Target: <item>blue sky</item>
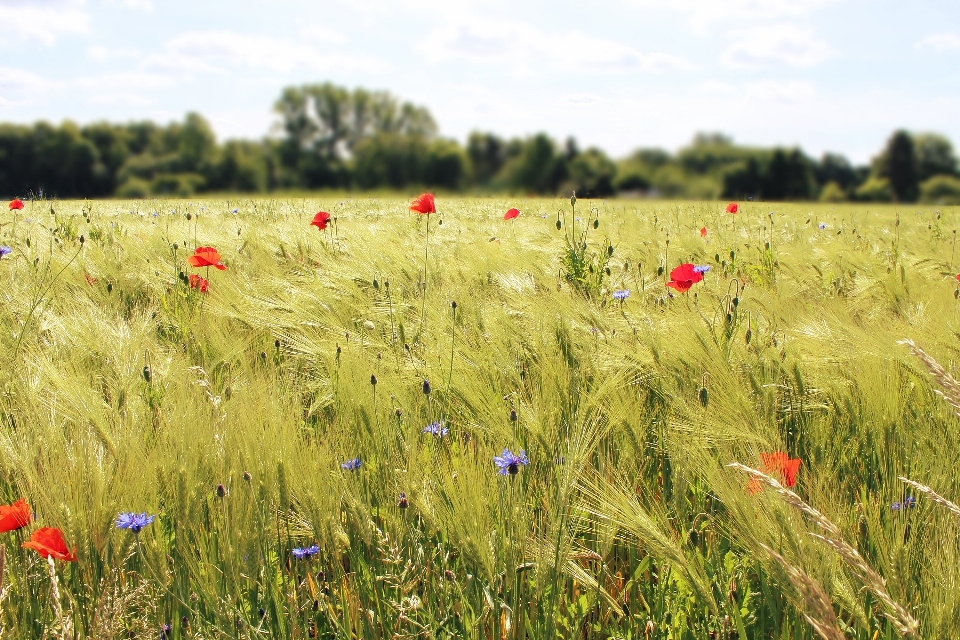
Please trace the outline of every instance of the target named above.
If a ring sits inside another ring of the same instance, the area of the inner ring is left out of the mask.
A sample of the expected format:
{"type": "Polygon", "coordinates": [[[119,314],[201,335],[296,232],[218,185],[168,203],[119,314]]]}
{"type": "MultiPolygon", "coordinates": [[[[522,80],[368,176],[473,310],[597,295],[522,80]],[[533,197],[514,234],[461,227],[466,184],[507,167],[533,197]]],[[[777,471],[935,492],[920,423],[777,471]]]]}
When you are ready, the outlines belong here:
{"type": "Polygon", "coordinates": [[[462,140],[474,128],[517,136],[543,130],[559,138],[574,134],[582,147],[597,145],[617,157],[643,145],[679,149],[698,131],[720,131],[747,145],[800,145],[811,155],[834,149],[861,163],[877,152],[895,127],[943,133],[960,145],[960,3],[952,0],[601,0],[575,2],[528,0],[324,0],[230,0],[0,0],[0,121],[176,120],[192,109],[208,117],[220,137],[260,138],[273,126],[272,104],[284,86],[325,81],[387,91],[431,109],[444,135],[462,140]]]}

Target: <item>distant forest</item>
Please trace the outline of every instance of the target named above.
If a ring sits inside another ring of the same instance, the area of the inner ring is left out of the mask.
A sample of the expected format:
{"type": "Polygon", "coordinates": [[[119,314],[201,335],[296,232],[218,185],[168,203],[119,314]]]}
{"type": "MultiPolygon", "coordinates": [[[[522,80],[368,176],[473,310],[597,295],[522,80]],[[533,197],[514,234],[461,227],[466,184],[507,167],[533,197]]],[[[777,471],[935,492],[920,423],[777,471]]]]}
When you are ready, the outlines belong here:
{"type": "Polygon", "coordinates": [[[676,155],[657,148],[640,148],[625,158],[613,159],[596,147],[581,149],[572,137],[560,143],[544,133],[509,140],[489,132],[472,132],[465,144],[439,135],[437,124],[426,108],[402,101],[388,93],[353,90],[328,84],[286,88],[274,106],[280,124],[276,134],[259,141],[231,140],[219,144],[209,123],[199,114],[189,112],[183,121],[162,125],[151,122],[75,124],[0,124],[0,197],[117,197],[186,196],[214,192],[254,193],[320,189],[395,190],[425,187],[478,194],[500,192],[549,195],[574,191],[585,197],[605,197],[621,193],[689,199],[737,198],[762,200],[887,201],[960,204],[960,174],[951,141],[938,134],[895,131],[869,166],[854,166],[839,153],[812,158],[797,148],[739,146],[722,134],[699,134],[676,155]]]}

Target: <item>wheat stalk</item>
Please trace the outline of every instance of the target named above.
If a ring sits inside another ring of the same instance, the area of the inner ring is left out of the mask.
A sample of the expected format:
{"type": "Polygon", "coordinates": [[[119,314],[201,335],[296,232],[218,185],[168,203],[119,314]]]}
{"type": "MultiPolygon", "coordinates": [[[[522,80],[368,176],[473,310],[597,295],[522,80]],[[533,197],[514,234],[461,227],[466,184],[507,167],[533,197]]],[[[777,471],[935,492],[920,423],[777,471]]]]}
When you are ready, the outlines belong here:
{"type": "Polygon", "coordinates": [[[904,477],[898,477],[899,480],[925,494],[933,501],[945,507],[955,515],[960,516],[960,506],[943,497],[934,491],[928,486],[904,477]]]}
{"type": "Polygon", "coordinates": [[[808,575],[798,568],[789,564],[785,558],[766,545],[760,543],[761,547],[775,560],[783,567],[790,581],[798,591],[806,604],[809,611],[801,613],[818,635],[825,640],[846,640],[845,636],[838,628],[836,615],[830,600],[819,584],[808,575]]]}
{"type": "Polygon", "coordinates": [[[789,505],[806,514],[822,529],[829,535],[810,534],[835,550],[844,561],[887,608],[886,615],[902,635],[916,635],[919,624],[904,607],[894,600],[887,591],[885,580],[869,566],[856,549],[842,539],[840,529],[821,513],[805,502],[797,494],[783,486],[774,478],[756,469],[734,462],[727,466],[750,474],[766,483],[789,505]]]}
{"type": "Polygon", "coordinates": [[[906,345],[916,357],[920,359],[926,365],[929,372],[944,390],[935,390],[955,411],[960,417],[960,383],[936,361],[910,339],[902,339],[897,344],[906,345]]]}

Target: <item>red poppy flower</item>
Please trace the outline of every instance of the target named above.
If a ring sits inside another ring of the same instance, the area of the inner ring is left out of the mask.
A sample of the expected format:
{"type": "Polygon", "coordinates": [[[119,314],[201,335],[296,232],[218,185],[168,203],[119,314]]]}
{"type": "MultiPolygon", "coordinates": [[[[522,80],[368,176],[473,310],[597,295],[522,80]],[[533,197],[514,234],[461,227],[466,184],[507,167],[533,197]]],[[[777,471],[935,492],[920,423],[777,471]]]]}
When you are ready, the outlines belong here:
{"type": "Polygon", "coordinates": [[[957,280],[960,281],[960,275],[959,273],[956,277],[957,280]]]}
{"type": "Polygon", "coordinates": [[[410,206],[410,210],[418,212],[420,214],[427,214],[436,213],[434,195],[430,193],[424,193],[413,200],[410,206]]]}
{"type": "Polygon", "coordinates": [[[76,549],[71,553],[66,544],[61,530],[57,528],[51,528],[46,527],[35,530],[32,534],[28,542],[23,543],[22,547],[36,550],[42,558],[52,558],[73,562],[77,562],[76,549]]]}
{"type": "Polygon", "coordinates": [[[520,214],[519,210],[515,208],[510,208],[504,215],[504,220],[509,220],[517,218],[520,214]]]}
{"type": "Polygon", "coordinates": [[[331,218],[330,214],[324,211],[319,211],[314,217],[310,225],[315,226],[320,230],[326,229],[331,218]]]}
{"type": "Polygon", "coordinates": [[[228,268],[221,263],[221,256],[215,248],[211,247],[198,247],[193,255],[188,258],[190,265],[194,267],[205,267],[212,266],[220,270],[225,270],[228,268]]]}
{"type": "Polygon", "coordinates": [[[12,210],[22,210],[24,207],[24,203],[19,199],[13,199],[9,204],[9,208],[12,212],[12,210]]]}
{"type": "Polygon", "coordinates": [[[801,463],[801,459],[790,459],[786,453],[782,452],[775,452],[771,454],[761,453],[760,455],[764,470],[768,473],[775,473],[781,476],[784,482],[787,487],[794,487],[796,483],[796,479],[801,463]]]}
{"type": "Polygon", "coordinates": [[[707,229],[706,227],[702,227],[700,230],[700,233],[701,237],[706,237],[707,233],[707,229]]]}
{"type": "Polygon", "coordinates": [[[672,270],[670,276],[672,280],[664,284],[668,287],[672,288],[682,293],[687,291],[691,288],[693,284],[703,281],[703,276],[701,272],[696,270],[695,265],[691,263],[684,263],[672,270]]]}
{"type": "Polygon", "coordinates": [[[25,499],[22,498],[11,505],[0,505],[0,533],[4,533],[19,529],[29,524],[32,519],[30,508],[25,499]]]}
{"type": "Polygon", "coordinates": [[[198,289],[202,293],[206,293],[208,289],[209,282],[204,278],[196,274],[191,274],[189,277],[189,285],[191,289],[198,289]]]}
{"type": "Polygon", "coordinates": [[[737,214],[739,210],[739,206],[738,203],[730,203],[726,206],[725,210],[727,213],[736,214],[737,214]]]}

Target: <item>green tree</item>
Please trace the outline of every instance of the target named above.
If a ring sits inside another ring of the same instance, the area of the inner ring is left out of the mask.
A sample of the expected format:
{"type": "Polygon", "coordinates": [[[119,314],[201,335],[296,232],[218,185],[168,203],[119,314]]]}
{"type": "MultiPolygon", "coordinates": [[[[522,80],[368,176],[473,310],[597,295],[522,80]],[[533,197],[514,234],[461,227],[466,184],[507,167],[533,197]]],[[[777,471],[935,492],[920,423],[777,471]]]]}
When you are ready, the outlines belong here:
{"type": "Polygon", "coordinates": [[[472,183],[477,186],[489,187],[497,174],[499,174],[507,160],[507,144],[503,139],[492,133],[486,133],[475,131],[469,135],[466,150],[472,169],[472,183]]]}
{"type": "Polygon", "coordinates": [[[430,187],[440,187],[453,190],[463,187],[470,175],[469,159],[463,148],[455,140],[439,139],[433,142],[427,150],[423,171],[423,183],[430,187]]]}
{"type": "Polygon", "coordinates": [[[897,201],[906,202],[914,201],[917,197],[918,187],[916,156],[913,140],[906,131],[899,130],[892,135],[877,162],[877,176],[887,180],[894,197],[897,201]]]}
{"type": "Polygon", "coordinates": [[[938,134],[924,133],[913,137],[914,147],[916,155],[916,175],[918,182],[923,182],[934,176],[940,175],[957,176],[957,160],[950,140],[938,134]]]}
{"type": "Polygon", "coordinates": [[[568,176],[566,163],[562,155],[557,153],[554,141],[546,133],[539,133],[524,141],[516,143],[515,149],[519,152],[507,162],[502,171],[504,182],[510,188],[538,194],[554,193],[568,176]]]}
{"type": "Polygon", "coordinates": [[[603,151],[592,146],[584,152],[576,154],[572,159],[568,160],[568,171],[572,188],[579,196],[591,198],[606,197],[614,193],[614,181],[616,177],[617,166],[603,151]]]}

